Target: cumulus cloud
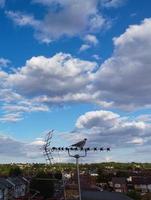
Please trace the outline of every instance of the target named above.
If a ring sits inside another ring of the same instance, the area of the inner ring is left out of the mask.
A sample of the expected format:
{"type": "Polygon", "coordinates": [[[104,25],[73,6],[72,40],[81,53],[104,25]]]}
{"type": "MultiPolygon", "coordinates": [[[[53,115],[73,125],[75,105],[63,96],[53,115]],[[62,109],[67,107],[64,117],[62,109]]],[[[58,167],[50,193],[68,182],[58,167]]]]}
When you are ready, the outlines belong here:
{"type": "Polygon", "coordinates": [[[37,20],[35,20],[33,15],[30,15],[19,12],[10,11],[6,11],[5,14],[14,21],[17,25],[22,26],[27,26],[25,25],[36,27],[38,26],[40,22],[37,20]]]}
{"type": "Polygon", "coordinates": [[[101,58],[98,54],[95,54],[91,56],[96,60],[101,60],[101,58]]]}
{"type": "Polygon", "coordinates": [[[21,113],[10,113],[8,114],[4,114],[1,118],[0,116],[0,121],[3,122],[17,122],[22,120],[23,118],[21,115],[21,113]]]}
{"type": "Polygon", "coordinates": [[[3,122],[15,122],[23,120],[24,117],[23,117],[25,113],[38,112],[48,112],[49,110],[48,106],[38,103],[37,105],[34,101],[33,103],[29,101],[28,100],[28,104],[24,99],[24,102],[20,101],[19,102],[15,102],[14,104],[11,102],[7,104],[4,104],[1,109],[3,112],[3,114],[1,118],[0,116],[0,121],[3,122]]]}
{"type": "Polygon", "coordinates": [[[81,52],[86,50],[90,48],[91,48],[91,46],[87,44],[82,44],[79,50],[81,52]]]}
{"type": "Polygon", "coordinates": [[[151,88],[150,81],[150,72],[151,68],[150,67],[151,59],[150,55],[151,47],[151,41],[150,37],[151,31],[151,18],[145,20],[139,25],[131,25],[120,37],[114,38],[114,42],[115,48],[112,57],[108,59],[102,64],[100,68],[96,74],[96,78],[94,82],[95,88],[98,91],[100,91],[100,95],[99,92],[97,97],[105,101],[112,101],[115,106],[126,109],[132,109],[147,106],[151,106],[150,101],[151,98],[150,93],[151,88]]]}
{"type": "Polygon", "coordinates": [[[127,0],[101,0],[102,4],[103,7],[108,8],[112,8],[110,7],[116,8],[124,4],[124,2],[125,4],[127,0]]]}
{"type": "Polygon", "coordinates": [[[38,19],[38,20],[32,15],[27,14],[19,12],[7,11],[6,13],[9,18],[13,20],[14,23],[20,26],[31,26],[35,31],[35,37],[40,41],[46,43],[50,43],[50,42],[59,38],[63,36],[70,36],[70,37],[91,32],[94,32],[101,29],[103,27],[108,23],[108,20],[107,20],[103,17],[99,11],[99,9],[98,5],[99,1],[97,0],[89,0],[85,1],[75,0],[71,1],[67,0],[59,1],[61,0],[46,1],[36,0],[32,2],[35,3],[39,3],[45,6],[47,6],[47,12],[44,17],[43,19],[38,19]]]}
{"type": "Polygon", "coordinates": [[[99,42],[96,36],[94,35],[89,34],[87,35],[83,38],[83,39],[85,43],[86,44],[82,44],[79,51],[84,51],[92,47],[96,46],[99,42]]]}
{"type": "Polygon", "coordinates": [[[150,123],[151,121],[151,114],[141,114],[143,115],[139,115],[137,118],[137,120],[139,120],[150,123]]]}
{"type": "Polygon", "coordinates": [[[14,74],[10,74],[7,80],[8,86],[11,86],[19,93],[26,96],[37,97],[35,96],[45,95],[49,97],[55,98],[66,95],[79,93],[85,89],[89,83],[93,78],[91,72],[96,68],[96,63],[82,60],[75,58],[68,54],[59,53],[50,58],[47,58],[43,56],[34,57],[27,61],[25,66],[21,68],[14,74]]]}
{"type": "Polygon", "coordinates": [[[95,62],[92,62],[78,59],[73,57],[69,54],[59,53],[49,58],[42,56],[33,57],[26,62],[25,66],[19,68],[14,72],[7,73],[1,70],[0,73],[1,89],[0,93],[1,109],[3,112],[4,116],[2,116],[0,120],[4,122],[7,121],[17,121],[21,120],[24,113],[47,111],[49,111],[49,107],[53,107],[55,105],[63,105],[64,103],[75,102],[90,102],[93,98],[95,101],[95,96],[89,94],[86,90],[89,90],[89,85],[93,79],[93,72],[97,65],[95,62]]]}
{"type": "Polygon", "coordinates": [[[150,130],[151,126],[150,123],[146,123],[143,121],[135,119],[132,119],[124,116],[120,116],[119,114],[109,111],[103,110],[96,110],[98,111],[94,111],[88,112],[78,118],[76,122],[76,129],[74,133],[71,134],[81,135],[81,134],[88,139],[89,143],[95,145],[99,145],[100,143],[104,145],[108,145],[112,147],[117,148],[132,147],[132,145],[145,144],[149,141],[150,141],[150,130]]]}
{"type": "Polygon", "coordinates": [[[16,160],[17,157],[18,159],[19,157],[20,161],[26,161],[34,159],[38,159],[42,157],[42,150],[40,148],[44,143],[45,142],[41,139],[35,139],[35,141],[31,142],[21,142],[13,138],[8,136],[0,135],[0,148],[1,156],[4,157],[11,158],[12,160],[16,160]]]}
{"type": "MultiPolygon", "coordinates": [[[[151,56],[150,58],[151,42],[150,38],[151,30],[151,19],[146,19],[139,25],[131,25],[123,34],[116,38],[114,38],[114,50],[113,55],[102,64],[99,69],[96,62],[88,61],[73,57],[71,54],[59,53],[49,58],[42,56],[33,57],[26,61],[25,65],[19,68],[14,72],[7,73],[3,70],[0,70],[0,101],[5,103],[2,108],[9,110],[14,114],[14,109],[18,112],[47,111],[49,111],[48,107],[52,107],[55,105],[62,105],[65,103],[84,102],[96,104],[106,107],[116,107],[128,110],[145,107],[151,107],[150,100],[151,99],[150,92],[151,88],[150,81],[150,68],[151,56]]],[[[86,39],[94,43],[94,38],[89,37],[86,39]]]]}
{"type": "Polygon", "coordinates": [[[144,143],[144,139],[142,138],[137,137],[135,138],[134,138],[130,141],[127,143],[137,144],[142,145],[144,143]]]}
{"type": "Polygon", "coordinates": [[[24,156],[25,154],[22,148],[23,144],[22,142],[19,142],[9,137],[1,135],[0,138],[0,149],[1,155],[10,156],[24,156]]]}
{"type": "Polygon", "coordinates": [[[11,105],[7,104],[2,107],[5,111],[10,112],[16,112],[21,113],[26,112],[41,111],[47,111],[49,110],[47,106],[43,105],[40,106],[40,104],[37,105],[31,102],[28,102],[28,105],[27,102],[19,102],[19,103],[15,105],[11,105]]]}
{"type": "Polygon", "coordinates": [[[0,68],[2,67],[6,67],[12,62],[9,60],[4,58],[0,58],[0,68]]]}
{"type": "Polygon", "coordinates": [[[79,128],[86,128],[99,127],[108,126],[110,126],[108,127],[113,126],[120,122],[119,121],[120,116],[119,115],[109,111],[105,111],[104,110],[100,111],[94,111],[88,112],[85,114],[79,117],[76,123],[76,127],[79,128]]]}
{"type": "Polygon", "coordinates": [[[135,117],[133,116],[121,115],[118,113],[105,110],[94,110],[96,111],[91,111],[79,116],[75,124],[75,129],[69,133],[64,133],[59,137],[63,137],[67,141],[69,145],[84,138],[88,138],[87,139],[86,147],[111,147],[111,153],[103,152],[103,158],[99,153],[97,154],[89,153],[88,159],[85,159],[84,162],[99,162],[103,160],[107,157],[111,157],[113,161],[130,161],[128,162],[136,161],[140,162],[140,158],[144,159],[142,161],[149,160],[151,159],[147,153],[149,148],[145,148],[150,146],[151,140],[150,131],[151,127],[150,123],[139,120],[138,119],[139,116],[135,117]],[[146,157],[144,158],[143,155],[145,153],[146,157]]]}
{"type": "Polygon", "coordinates": [[[88,36],[87,34],[84,38],[84,41],[87,43],[89,43],[93,45],[99,44],[97,43],[99,42],[95,35],[88,34],[88,36]]]}

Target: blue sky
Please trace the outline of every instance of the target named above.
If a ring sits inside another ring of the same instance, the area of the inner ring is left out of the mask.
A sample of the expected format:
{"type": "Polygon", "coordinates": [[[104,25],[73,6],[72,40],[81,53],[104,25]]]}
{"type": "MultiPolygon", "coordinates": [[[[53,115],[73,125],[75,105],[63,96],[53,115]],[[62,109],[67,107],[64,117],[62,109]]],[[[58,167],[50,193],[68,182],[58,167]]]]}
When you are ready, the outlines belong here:
{"type": "MultiPolygon", "coordinates": [[[[88,138],[88,146],[110,146],[112,149],[111,153],[104,153],[100,155],[92,156],[85,161],[89,162],[116,161],[127,162],[132,161],[151,162],[149,154],[151,138],[150,132],[151,124],[151,94],[150,96],[151,84],[150,78],[151,68],[150,66],[151,60],[150,54],[151,50],[151,16],[150,12],[151,4],[148,0],[89,0],[85,1],[75,0],[0,0],[0,141],[1,163],[6,162],[45,162],[40,153],[40,148],[43,143],[43,137],[48,130],[55,129],[54,145],[61,145],[65,146],[84,138],[88,138]]],[[[67,157],[63,154],[62,161],[66,161],[67,157]]]]}

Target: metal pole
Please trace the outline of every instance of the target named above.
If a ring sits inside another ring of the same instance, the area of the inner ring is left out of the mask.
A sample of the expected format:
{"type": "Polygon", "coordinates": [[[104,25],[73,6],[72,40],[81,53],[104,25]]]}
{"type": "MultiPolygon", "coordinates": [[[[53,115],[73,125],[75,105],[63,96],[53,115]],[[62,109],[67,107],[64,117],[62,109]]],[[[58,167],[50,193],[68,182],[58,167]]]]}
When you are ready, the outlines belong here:
{"type": "Polygon", "coordinates": [[[61,172],[62,174],[63,186],[64,199],[65,200],[66,200],[66,196],[65,185],[65,180],[63,171],[61,172]]]}
{"type": "Polygon", "coordinates": [[[78,185],[79,199],[80,200],[81,200],[81,190],[80,179],[79,166],[79,155],[76,155],[76,165],[77,171],[78,185]]]}

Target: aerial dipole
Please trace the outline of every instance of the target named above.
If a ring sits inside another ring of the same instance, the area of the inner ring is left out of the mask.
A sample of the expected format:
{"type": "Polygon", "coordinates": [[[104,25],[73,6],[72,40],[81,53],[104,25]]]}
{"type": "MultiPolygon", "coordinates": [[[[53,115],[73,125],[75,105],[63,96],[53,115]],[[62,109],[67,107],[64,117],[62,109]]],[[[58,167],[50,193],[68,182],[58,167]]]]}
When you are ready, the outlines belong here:
{"type": "MultiPolygon", "coordinates": [[[[47,163],[50,164],[54,164],[52,163],[53,157],[52,153],[54,152],[53,148],[54,150],[54,146],[52,149],[51,142],[54,130],[52,130],[47,133],[45,138],[45,142],[43,146],[43,155],[45,156],[46,160],[47,163]]],[[[66,200],[65,184],[64,175],[63,171],[61,170],[62,177],[63,183],[64,200],[66,200]]],[[[58,153],[60,152],[58,151],[57,151],[58,153]]]]}
{"type": "Polygon", "coordinates": [[[47,163],[50,164],[52,164],[53,156],[52,157],[51,143],[52,138],[54,130],[49,131],[47,134],[46,134],[44,146],[43,144],[43,154],[45,158],[47,163]]]}
{"type": "Polygon", "coordinates": [[[88,152],[92,152],[92,151],[96,153],[96,152],[101,151],[99,152],[106,151],[110,151],[110,147],[86,147],[88,148],[81,147],[79,146],[84,146],[85,141],[84,140],[82,141],[74,145],[72,145],[69,147],[52,147],[51,150],[53,152],[68,152],[68,156],[71,157],[75,158],[76,160],[77,177],[78,184],[78,188],[79,198],[77,199],[81,200],[81,190],[80,179],[79,162],[79,158],[86,157],[88,153],[88,152]],[[78,144],[77,148],[76,146],[78,144]]]}
{"type": "MultiPolygon", "coordinates": [[[[53,131],[55,130],[52,130],[48,132],[45,139],[45,144],[43,146],[43,151],[45,158],[46,156],[46,161],[50,163],[48,164],[52,164],[53,157],[52,154],[54,152],[67,152],[69,157],[72,157],[76,159],[77,178],[78,182],[78,186],[79,200],[81,200],[81,191],[80,180],[79,163],[79,158],[87,156],[88,152],[93,152],[95,153],[99,151],[101,152],[104,151],[110,151],[110,147],[84,147],[87,139],[86,138],[83,140],[79,142],[68,147],[52,147],[51,142],[52,137],[53,135],[53,131]]],[[[66,199],[65,186],[64,178],[63,176],[64,194],[64,198],[66,199]]],[[[63,171],[62,174],[63,175],[63,171]]]]}

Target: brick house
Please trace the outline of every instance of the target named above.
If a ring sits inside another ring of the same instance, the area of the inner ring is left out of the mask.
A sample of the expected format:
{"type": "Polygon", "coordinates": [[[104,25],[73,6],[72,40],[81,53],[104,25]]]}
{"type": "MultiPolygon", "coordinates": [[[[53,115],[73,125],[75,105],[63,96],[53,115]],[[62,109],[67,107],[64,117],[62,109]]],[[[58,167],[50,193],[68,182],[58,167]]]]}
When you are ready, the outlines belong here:
{"type": "Polygon", "coordinates": [[[127,191],[127,183],[126,178],[122,177],[113,177],[111,181],[111,187],[113,187],[113,189],[115,192],[126,193],[127,191]]]}

